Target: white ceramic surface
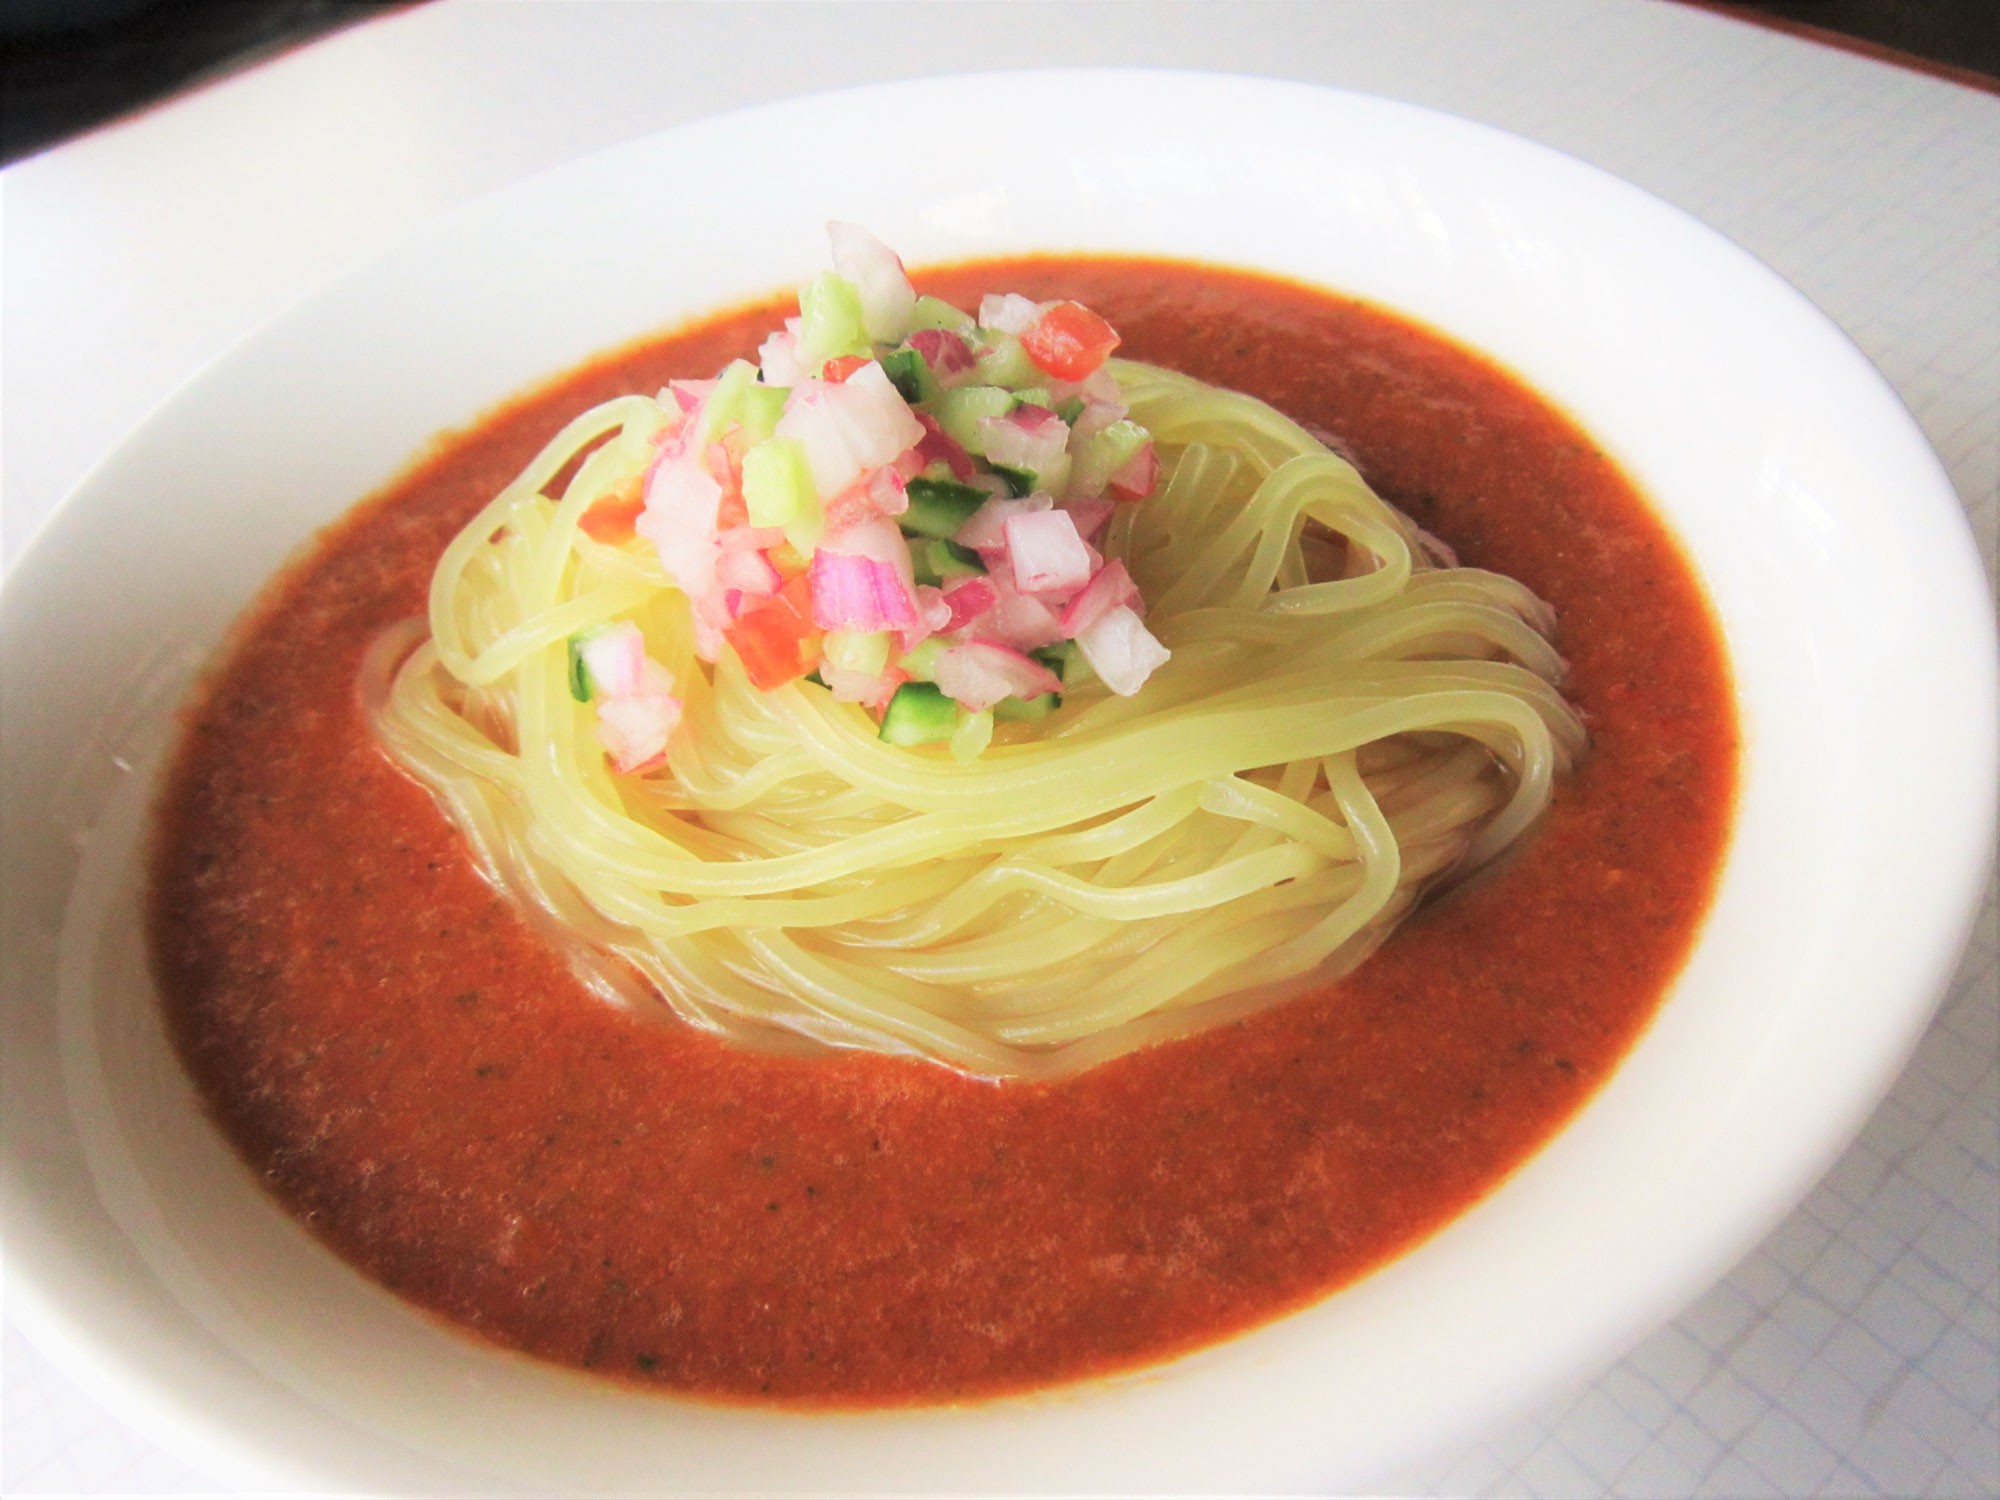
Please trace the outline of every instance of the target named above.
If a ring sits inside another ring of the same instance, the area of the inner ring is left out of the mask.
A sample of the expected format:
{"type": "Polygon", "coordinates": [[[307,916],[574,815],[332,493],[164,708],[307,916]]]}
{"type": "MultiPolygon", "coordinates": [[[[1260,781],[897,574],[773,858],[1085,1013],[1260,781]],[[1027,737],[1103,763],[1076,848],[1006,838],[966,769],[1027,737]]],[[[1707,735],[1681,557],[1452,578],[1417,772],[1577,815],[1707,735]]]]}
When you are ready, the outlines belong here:
{"type": "Polygon", "coordinates": [[[0,627],[8,859],[5,1178],[11,1312],[80,1353],[145,1421],[178,1428],[245,1485],[372,1490],[1266,1490],[1352,1488],[1611,1358],[1726,1268],[1807,1188],[1889,1081],[1951,971],[1990,848],[1995,767],[1991,622],[1959,508],[1913,425],[1869,366],[1801,297],[1691,219],[1583,165],[1476,126],[1378,100],[1236,77],[1026,75],[1006,85],[1028,117],[1064,115],[1073,141],[1028,154],[1011,139],[900,129],[906,119],[951,120],[963,81],[896,85],[768,107],[618,148],[473,205],[269,328],[173,399],[74,495],[8,581],[0,627]],[[430,1326],[335,1263],[266,1201],[200,1119],[153,1022],[135,935],[134,844],[166,716],[199,657],[283,556],[438,430],[591,351],[696,312],[796,282],[820,263],[820,220],[861,220],[917,262],[1062,247],[1164,252],[1265,268],[1373,297],[1493,353],[1573,412],[1654,496],[1699,562],[1734,653],[1748,741],[1739,831],[1703,943],[1656,1025],[1582,1117],[1487,1203],[1387,1271],[1299,1316],[1145,1376],[961,1411],[809,1419],[660,1402],[486,1351],[430,1326]]]}

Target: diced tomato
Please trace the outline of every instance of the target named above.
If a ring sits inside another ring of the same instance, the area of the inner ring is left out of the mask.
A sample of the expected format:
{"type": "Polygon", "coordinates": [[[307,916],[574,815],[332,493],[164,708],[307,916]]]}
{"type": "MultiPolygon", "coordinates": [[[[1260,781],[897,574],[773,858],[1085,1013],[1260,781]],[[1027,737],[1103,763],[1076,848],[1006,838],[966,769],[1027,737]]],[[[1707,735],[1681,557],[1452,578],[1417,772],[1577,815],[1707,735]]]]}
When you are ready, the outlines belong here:
{"type": "Polygon", "coordinates": [[[603,495],[588,508],[579,519],[579,529],[594,540],[607,545],[617,545],[632,539],[635,534],[635,523],[645,506],[643,475],[634,475],[630,480],[603,495]]]}
{"type": "Polygon", "coordinates": [[[870,362],[870,356],[850,355],[840,357],[827,361],[824,367],[821,378],[829,383],[836,384],[844,383],[854,372],[870,362]]]}
{"type": "Polygon", "coordinates": [[[802,574],[794,578],[767,603],[743,615],[724,631],[753,685],[764,690],[773,689],[813,671],[820,661],[822,633],[812,619],[809,575],[802,574]]]}
{"type": "Polygon", "coordinates": [[[1120,342],[1119,336],[1105,320],[1076,301],[1063,301],[1050,308],[1021,337],[1021,344],[1031,360],[1042,370],[1064,381],[1081,381],[1098,369],[1120,342]]]}

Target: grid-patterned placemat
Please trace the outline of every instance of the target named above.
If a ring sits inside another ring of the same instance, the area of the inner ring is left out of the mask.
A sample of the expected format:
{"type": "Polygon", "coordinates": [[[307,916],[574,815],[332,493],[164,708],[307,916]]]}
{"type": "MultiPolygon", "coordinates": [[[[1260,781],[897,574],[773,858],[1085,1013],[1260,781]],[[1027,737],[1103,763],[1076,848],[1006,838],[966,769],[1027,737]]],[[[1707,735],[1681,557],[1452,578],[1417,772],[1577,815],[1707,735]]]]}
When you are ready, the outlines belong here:
{"type": "MultiPolygon", "coordinates": [[[[3,517],[8,553],[104,445],[104,436],[65,428],[56,406],[84,388],[76,361],[125,351],[135,319],[151,343],[97,383],[100,418],[126,426],[190,369],[276,308],[426,214],[575,152],[715,110],[819,87],[963,67],[1099,62],[1209,67],[1295,77],[1387,94],[1482,119],[1594,161],[1692,211],[1776,267],[1839,322],[1896,386],[1945,462],[1992,570],[2000,469],[2000,98],[1691,10],[1633,0],[1348,0],[1320,5],[718,7],[446,4],[364,27],[121,131],[7,173],[6,415],[12,437],[3,517]],[[375,159],[376,182],[333,171],[319,185],[376,218],[351,225],[318,208],[309,245],[281,175],[344,162],[341,127],[379,143],[385,87],[407,138],[375,159]],[[173,173],[192,184],[235,173],[230,206],[257,256],[228,287],[214,274],[214,239],[176,221],[173,173]],[[154,260],[129,274],[93,271],[123,236],[144,236],[154,260]],[[176,287],[191,279],[213,300],[199,318],[170,313],[176,287]],[[707,66],[756,44],[756,73],[707,66]]],[[[1950,995],[1905,1075],[1837,1167],[1763,1245],[1705,1298],[1584,1389],[1386,1486],[1395,1495],[1988,1497],[2000,1494],[2000,925],[1991,896],[1950,995]]],[[[0,1490],[8,1494],[208,1493],[210,1481],[96,1405],[9,1325],[0,1344],[0,1490]]]]}

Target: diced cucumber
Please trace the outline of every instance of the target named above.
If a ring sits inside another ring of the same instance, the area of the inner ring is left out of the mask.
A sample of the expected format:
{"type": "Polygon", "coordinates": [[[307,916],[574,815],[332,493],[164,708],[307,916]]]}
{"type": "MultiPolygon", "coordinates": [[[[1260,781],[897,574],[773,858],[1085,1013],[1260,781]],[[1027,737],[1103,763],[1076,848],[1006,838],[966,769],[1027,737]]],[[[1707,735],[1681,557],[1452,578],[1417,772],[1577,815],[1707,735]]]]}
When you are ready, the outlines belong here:
{"type": "Polygon", "coordinates": [[[1047,667],[1057,676],[1067,690],[1090,680],[1093,674],[1075,641],[1067,640],[1052,646],[1033,650],[1027,653],[1035,660],[1047,667]]]}
{"type": "Polygon", "coordinates": [[[975,350],[975,367],[978,379],[986,383],[1012,389],[1037,385],[1043,380],[1043,372],[1033,363],[1017,336],[1005,332],[981,329],[981,346],[975,350]]]}
{"type": "Polygon", "coordinates": [[[973,713],[961,711],[956,725],[949,738],[951,751],[955,759],[961,763],[968,763],[978,758],[991,742],[994,726],[994,713],[991,709],[973,713]]]}
{"type": "Polygon", "coordinates": [[[751,442],[761,442],[772,436],[790,393],[789,388],[753,384],[743,394],[742,402],[737,419],[751,442]]]}
{"type": "Polygon", "coordinates": [[[1128,419],[1118,421],[1072,445],[1072,464],[1066,492],[1071,496],[1088,497],[1102,494],[1111,476],[1143,448],[1151,436],[1147,429],[1128,419]]]}
{"type": "Polygon", "coordinates": [[[934,636],[921,641],[913,650],[904,654],[897,664],[900,669],[914,679],[932,680],[937,658],[945,648],[945,642],[934,636]]]}
{"type": "Polygon", "coordinates": [[[869,355],[873,350],[865,330],[859,291],[853,283],[833,272],[823,272],[800,293],[801,316],[800,361],[810,372],[829,359],[851,355],[869,355]]]}
{"type": "Polygon", "coordinates": [[[878,737],[886,743],[906,746],[953,740],[960,716],[959,705],[932,682],[910,681],[900,685],[885,710],[878,737]]]}
{"type": "Polygon", "coordinates": [[[1060,694],[1048,692],[1026,700],[1015,697],[1004,698],[993,706],[992,713],[997,721],[1032,721],[1047,717],[1062,705],[1060,694]]]}
{"type": "Polygon", "coordinates": [[[943,389],[923,355],[914,349],[897,349],[880,356],[879,362],[904,400],[913,406],[934,401],[943,389]]]}
{"type": "Polygon", "coordinates": [[[1044,386],[1030,386],[1015,389],[1013,393],[1017,405],[1032,405],[1051,410],[1051,392],[1044,386]]]}
{"type": "Polygon", "coordinates": [[[993,384],[958,386],[942,392],[932,407],[932,415],[944,432],[972,454],[983,453],[984,445],[977,425],[982,417],[1001,417],[1014,405],[1011,393],[993,384]]]}
{"type": "Polygon", "coordinates": [[[868,633],[829,630],[823,638],[822,657],[828,665],[866,676],[879,676],[887,667],[892,636],[888,631],[868,633]]]}
{"type": "Polygon", "coordinates": [[[723,370],[702,410],[702,427],[696,441],[702,445],[719,440],[731,424],[740,421],[746,394],[757,386],[758,367],[745,360],[733,361],[723,370]]]}
{"type": "Polygon", "coordinates": [[[942,580],[985,575],[988,570],[976,552],[947,539],[932,539],[923,549],[924,559],[932,573],[942,580]]]}
{"type": "Polygon", "coordinates": [[[989,497],[986,491],[952,481],[940,481],[921,477],[907,481],[907,509],[895,519],[906,534],[943,539],[952,537],[989,497]]]}
{"type": "Polygon", "coordinates": [[[1031,471],[994,464],[988,464],[991,471],[1006,483],[1012,498],[1022,498],[1034,492],[1037,487],[1037,476],[1031,471]]]}
{"type": "Polygon", "coordinates": [[[1054,409],[1066,424],[1073,427],[1085,408],[1086,404],[1083,397],[1072,397],[1054,409]]]}
{"type": "Polygon", "coordinates": [[[742,460],[742,491],[750,525],[757,527],[784,527],[819,510],[807,449],[800,438],[774,436],[748,450],[742,460]]]}
{"type": "Polygon", "coordinates": [[[931,296],[921,296],[916,300],[911,323],[912,331],[927,329],[940,329],[964,335],[971,332],[974,326],[974,319],[945,301],[931,296]]]}

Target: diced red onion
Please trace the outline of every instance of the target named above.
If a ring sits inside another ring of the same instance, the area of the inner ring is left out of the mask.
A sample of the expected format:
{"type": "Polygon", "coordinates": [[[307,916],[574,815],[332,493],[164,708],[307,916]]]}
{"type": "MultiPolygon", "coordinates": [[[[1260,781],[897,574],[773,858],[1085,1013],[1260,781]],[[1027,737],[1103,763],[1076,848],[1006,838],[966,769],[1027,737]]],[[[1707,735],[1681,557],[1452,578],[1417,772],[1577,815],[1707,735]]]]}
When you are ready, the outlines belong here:
{"type": "Polygon", "coordinates": [[[1117,401],[1087,401],[1072,427],[1072,431],[1076,438],[1088,438],[1129,416],[1129,408],[1117,401]]]}
{"type": "Polygon", "coordinates": [[[1056,413],[1032,404],[1022,404],[1002,416],[979,418],[976,426],[990,463],[1037,473],[1047,470],[1066,450],[1071,430],[1056,413]]]}
{"type": "Polygon", "coordinates": [[[835,271],[856,286],[860,296],[865,331],[872,342],[897,344],[908,332],[917,297],[898,255],[863,227],[835,220],[827,224],[835,271]]]}
{"type": "Polygon", "coordinates": [[[969,482],[977,471],[970,454],[955,440],[945,433],[928,413],[916,412],[916,417],[925,430],[925,435],[917,445],[916,451],[926,464],[941,460],[949,464],[955,479],[961,482],[969,482]]]}
{"type": "Polygon", "coordinates": [[[757,353],[764,385],[784,387],[794,386],[808,376],[798,354],[800,319],[788,319],[784,330],[774,332],[760,345],[757,353]]]}
{"type": "Polygon", "coordinates": [[[924,429],[878,363],[870,361],[837,385],[810,378],[794,385],[776,429],[778,435],[798,438],[805,446],[815,488],[821,497],[832,497],[849,487],[867,469],[892,463],[903,451],[924,439],[924,429]]]}
{"type": "MultiPolygon", "coordinates": [[[[723,588],[766,597],[775,594],[784,582],[777,570],[760,552],[752,550],[729,551],[723,550],[715,568],[716,583],[723,588]]],[[[732,607],[729,612],[733,619],[740,611],[732,607]]]]}
{"type": "Polygon", "coordinates": [[[1153,443],[1149,440],[1123,465],[1109,477],[1109,487],[1115,497],[1121,500],[1136,500],[1144,498],[1152,493],[1158,481],[1159,463],[1153,443]]]}
{"type": "Polygon", "coordinates": [[[933,665],[933,677],[939,688],[971,711],[978,712],[1010,696],[1028,699],[1061,689],[1061,681],[1045,667],[1014,648],[983,641],[969,641],[942,651],[933,665]]]}
{"type": "Polygon", "coordinates": [[[907,544],[892,521],[877,520],[846,528],[825,538],[813,555],[809,576],[815,622],[822,628],[865,632],[912,629],[919,624],[907,544]]]}
{"type": "Polygon", "coordinates": [[[1020,593],[1013,588],[1007,571],[987,574],[987,581],[997,594],[994,604],[968,627],[975,637],[1011,646],[1024,651],[1054,644],[1066,638],[1059,627],[1057,611],[1041,598],[1020,593]]]}
{"type": "Polygon", "coordinates": [[[1118,605],[1129,605],[1139,597],[1139,592],[1121,560],[1114,559],[1101,567],[1082,590],[1074,596],[1062,613],[1059,623],[1066,636],[1073,638],[1092,625],[1108,610],[1118,605]]]}
{"type": "Polygon", "coordinates": [[[1039,320],[1046,307],[1018,294],[988,294],[982,298],[976,322],[979,326],[1018,335],[1023,334],[1039,320]]]}
{"type": "Polygon", "coordinates": [[[969,345],[957,333],[940,329],[924,329],[911,334],[907,341],[908,345],[922,356],[941,385],[949,387],[974,370],[976,361],[969,345]]]}
{"type": "Polygon", "coordinates": [[[1074,637],[1087,662],[1113,693],[1128,697],[1136,693],[1156,668],[1169,659],[1171,654],[1148,632],[1137,614],[1127,605],[1112,606],[1074,637]]]}
{"type": "Polygon", "coordinates": [[[1008,517],[1050,510],[1054,504],[1053,498],[1041,492],[1017,499],[997,495],[986,502],[963,523],[952,539],[959,544],[983,552],[1002,549],[1007,545],[1004,527],[1008,517]]]}
{"type": "Polygon", "coordinates": [[[640,692],[646,655],[643,635],[634,623],[618,621],[579,645],[579,654],[590,677],[593,695],[603,697],[627,696],[640,692]]]}
{"type": "Polygon", "coordinates": [[[1016,590],[1028,594],[1080,589],[1090,580],[1092,566],[1089,551],[1079,535],[1072,517],[1065,510],[1052,509],[1009,516],[1002,525],[1016,590]]]}
{"type": "Polygon", "coordinates": [[[858,703],[875,710],[885,706],[902,682],[908,680],[908,675],[893,667],[879,675],[870,675],[836,667],[823,660],[817,670],[837,701],[858,703]]]}
{"type": "Polygon", "coordinates": [[[1102,528],[1116,509],[1115,502],[1098,498],[1065,500],[1057,507],[1070,514],[1078,533],[1088,544],[1102,528]]]}
{"type": "Polygon", "coordinates": [[[966,579],[943,593],[943,602],[949,607],[949,615],[944,624],[935,627],[936,633],[949,633],[959,630],[993,607],[998,602],[999,596],[994,585],[986,575],[966,579]]]}

